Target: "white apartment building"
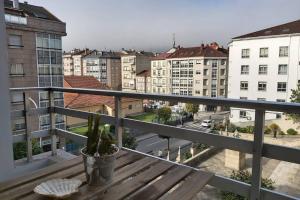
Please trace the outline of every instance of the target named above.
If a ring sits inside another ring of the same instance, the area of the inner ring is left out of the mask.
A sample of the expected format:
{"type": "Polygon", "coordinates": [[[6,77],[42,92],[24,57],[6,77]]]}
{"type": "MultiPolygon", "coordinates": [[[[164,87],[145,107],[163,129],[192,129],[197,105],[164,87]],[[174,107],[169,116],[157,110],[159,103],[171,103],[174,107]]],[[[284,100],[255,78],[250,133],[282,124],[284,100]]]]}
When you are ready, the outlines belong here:
{"type": "Polygon", "coordinates": [[[170,53],[160,53],[160,54],[153,58],[151,62],[151,91],[152,93],[165,94],[171,94],[171,73],[170,66],[167,60],[167,57],[172,54],[170,53]]]}
{"type": "MultiPolygon", "coordinates": [[[[171,79],[169,88],[171,88],[171,94],[176,95],[198,96],[219,97],[226,97],[226,81],[227,61],[228,55],[227,50],[218,46],[217,43],[213,43],[209,45],[201,45],[200,47],[180,48],[178,49],[167,58],[168,64],[170,67],[171,79]]],[[[200,110],[212,111],[218,109],[214,106],[206,105],[208,106],[201,105],[200,110]]]]}
{"type": "Polygon", "coordinates": [[[90,54],[84,57],[83,60],[83,75],[86,76],[93,76],[96,78],[102,83],[115,90],[120,90],[121,88],[121,60],[120,53],[116,52],[101,52],[95,51],[90,54]]]}
{"type": "MultiPolygon", "coordinates": [[[[269,101],[286,102],[290,101],[291,89],[295,89],[300,82],[300,20],[292,22],[233,38],[229,46],[230,47],[229,54],[228,98],[254,100],[269,101]]],[[[255,112],[251,110],[232,108],[230,121],[234,122],[254,121],[255,112]]],[[[273,119],[281,117],[281,113],[277,113],[268,111],[266,115],[266,119],[273,119]]]]}
{"type": "Polygon", "coordinates": [[[93,52],[94,51],[92,51],[88,49],[81,50],[79,49],[75,49],[69,52],[65,52],[63,55],[63,61],[64,71],[64,75],[69,76],[71,75],[76,76],[82,76],[83,74],[83,58],[93,52]]]}
{"type": "Polygon", "coordinates": [[[137,75],[145,70],[151,71],[151,59],[154,55],[153,53],[147,52],[137,52],[133,51],[135,52],[130,52],[125,55],[122,55],[121,60],[121,67],[122,87],[122,91],[138,92],[137,83],[137,75]]]}

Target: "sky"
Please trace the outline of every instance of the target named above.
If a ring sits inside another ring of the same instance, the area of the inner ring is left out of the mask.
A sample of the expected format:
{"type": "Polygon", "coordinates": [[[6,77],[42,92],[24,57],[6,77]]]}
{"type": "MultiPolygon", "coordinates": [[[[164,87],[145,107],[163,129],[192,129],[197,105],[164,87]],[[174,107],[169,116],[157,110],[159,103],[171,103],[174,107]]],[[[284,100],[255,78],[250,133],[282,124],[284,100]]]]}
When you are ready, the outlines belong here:
{"type": "Polygon", "coordinates": [[[160,52],[172,48],[173,34],[175,34],[176,44],[185,47],[194,46],[198,46],[202,43],[207,43],[216,42],[226,47],[233,37],[259,30],[265,28],[300,19],[300,0],[83,0],[26,0],[31,4],[45,7],[60,19],[66,23],[68,35],[63,40],[63,47],[66,51],[76,48],[86,48],[104,50],[120,50],[121,48],[160,52]]]}

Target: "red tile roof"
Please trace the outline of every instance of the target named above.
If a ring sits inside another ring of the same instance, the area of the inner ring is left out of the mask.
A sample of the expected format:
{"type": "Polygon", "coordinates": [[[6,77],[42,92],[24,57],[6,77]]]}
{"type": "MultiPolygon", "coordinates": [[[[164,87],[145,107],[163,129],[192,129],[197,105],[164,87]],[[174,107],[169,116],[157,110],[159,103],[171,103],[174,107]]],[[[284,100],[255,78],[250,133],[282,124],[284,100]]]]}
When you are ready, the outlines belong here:
{"type": "Polygon", "coordinates": [[[167,58],[167,57],[171,55],[171,53],[161,53],[156,56],[151,59],[153,60],[163,60],[167,58]]]}
{"type": "Polygon", "coordinates": [[[179,48],[173,53],[169,56],[166,58],[178,58],[197,57],[228,57],[228,52],[227,50],[223,48],[219,48],[214,42],[213,44],[204,46],[205,45],[201,45],[200,47],[179,48]]]}
{"type": "Polygon", "coordinates": [[[272,27],[268,28],[258,31],[250,33],[233,38],[234,39],[250,38],[255,37],[267,36],[280,35],[291,34],[300,33],[300,20],[296,20],[298,21],[295,21],[287,23],[272,27]]]}
{"type": "MultiPolygon", "coordinates": [[[[70,93],[65,93],[64,98],[65,107],[68,108],[82,108],[96,106],[106,105],[111,108],[114,109],[115,105],[114,104],[114,97],[110,96],[95,95],[70,93]]],[[[95,77],[89,76],[65,76],[64,79],[64,87],[71,88],[80,88],[101,89],[111,89],[98,81],[95,77]]],[[[128,98],[122,98],[122,102],[132,102],[137,101],[136,99],[128,98]]]]}

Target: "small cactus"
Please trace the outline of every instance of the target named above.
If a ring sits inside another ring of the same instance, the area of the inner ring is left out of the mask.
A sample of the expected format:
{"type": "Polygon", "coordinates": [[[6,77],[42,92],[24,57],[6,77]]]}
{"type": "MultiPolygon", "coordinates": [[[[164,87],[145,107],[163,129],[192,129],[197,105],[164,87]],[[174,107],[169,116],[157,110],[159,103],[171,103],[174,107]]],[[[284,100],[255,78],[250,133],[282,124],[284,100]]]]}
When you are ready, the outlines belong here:
{"type": "Polygon", "coordinates": [[[115,146],[113,145],[116,143],[112,135],[106,130],[99,130],[100,124],[100,115],[97,115],[94,120],[93,114],[88,117],[88,130],[86,134],[88,138],[87,140],[87,144],[86,153],[93,156],[97,152],[97,148],[98,142],[101,135],[101,139],[98,150],[99,155],[106,155],[113,154],[116,150],[115,146]]]}

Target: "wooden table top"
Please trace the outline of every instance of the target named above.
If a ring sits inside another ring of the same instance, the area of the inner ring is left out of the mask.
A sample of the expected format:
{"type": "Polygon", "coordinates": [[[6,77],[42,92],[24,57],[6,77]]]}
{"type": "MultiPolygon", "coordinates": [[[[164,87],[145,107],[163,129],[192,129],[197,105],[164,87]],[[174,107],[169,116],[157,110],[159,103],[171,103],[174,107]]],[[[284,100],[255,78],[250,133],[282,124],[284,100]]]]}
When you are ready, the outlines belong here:
{"type": "Polygon", "coordinates": [[[125,198],[135,200],[148,200],[157,199],[164,195],[166,200],[188,200],[193,198],[208,182],[213,176],[213,174],[196,170],[159,159],[132,152],[124,151],[120,151],[117,156],[116,167],[113,182],[107,186],[93,187],[87,185],[81,156],[77,158],[68,161],[64,161],[36,171],[31,174],[8,181],[0,184],[0,200],[19,199],[26,200],[39,199],[49,199],[34,193],[33,190],[37,185],[45,181],[57,178],[73,178],[81,180],[83,183],[79,189],[79,193],[72,195],[69,199],[79,200],[90,199],[117,200],[125,198]]]}

